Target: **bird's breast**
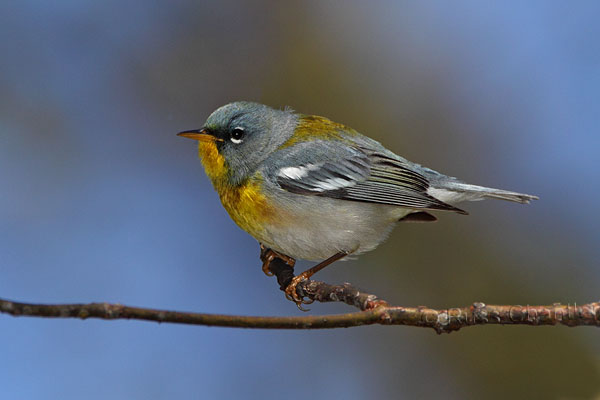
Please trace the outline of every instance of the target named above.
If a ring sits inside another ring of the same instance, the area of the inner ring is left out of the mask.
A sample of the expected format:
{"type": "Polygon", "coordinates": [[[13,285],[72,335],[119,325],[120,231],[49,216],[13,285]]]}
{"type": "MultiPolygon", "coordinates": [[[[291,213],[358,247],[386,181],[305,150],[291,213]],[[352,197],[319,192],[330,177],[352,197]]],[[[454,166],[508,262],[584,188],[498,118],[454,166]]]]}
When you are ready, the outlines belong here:
{"type": "Polygon", "coordinates": [[[219,195],[225,209],[236,224],[256,238],[260,240],[261,234],[264,230],[265,225],[270,224],[279,219],[275,212],[275,209],[261,192],[262,176],[255,176],[239,185],[232,185],[229,181],[227,167],[224,157],[219,152],[214,142],[199,142],[198,152],[206,173],[219,195]]]}
{"type": "Polygon", "coordinates": [[[252,179],[242,185],[236,186],[222,185],[217,188],[222,204],[233,220],[238,226],[249,233],[257,239],[261,240],[266,227],[283,220],[275,208],[261,192],[261,184],[259,180],[252,179]]]}

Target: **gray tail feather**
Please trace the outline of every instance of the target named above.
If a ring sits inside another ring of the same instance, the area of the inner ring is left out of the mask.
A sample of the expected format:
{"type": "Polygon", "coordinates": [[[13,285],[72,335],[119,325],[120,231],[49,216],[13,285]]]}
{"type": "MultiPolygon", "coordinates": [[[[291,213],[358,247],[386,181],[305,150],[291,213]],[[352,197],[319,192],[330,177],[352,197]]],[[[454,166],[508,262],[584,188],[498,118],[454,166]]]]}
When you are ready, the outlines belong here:
{"type": "Polygon", "coordinates": [[[498,189],[456,182],[454,182],[444,185],[446,189],[465,194],[464,200],[480,200],[484,198],[491,198],[505,200],[525,204],[529,203],[532,200],[539,200],[538,196],[498,189]]]}

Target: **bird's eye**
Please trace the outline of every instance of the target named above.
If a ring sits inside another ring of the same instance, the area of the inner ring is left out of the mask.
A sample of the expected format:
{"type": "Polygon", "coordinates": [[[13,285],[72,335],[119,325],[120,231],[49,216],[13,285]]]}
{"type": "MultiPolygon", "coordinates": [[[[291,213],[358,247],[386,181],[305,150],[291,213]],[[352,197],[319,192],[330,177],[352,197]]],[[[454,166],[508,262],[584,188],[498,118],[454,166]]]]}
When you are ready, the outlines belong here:
{"type": "Polygon", "coordinates": [[[235,127],[232,131],[230,137],[231,141],[236,144],[238,144],[242,142],[245,132],[243,128],[241,127],[235,127]]]}

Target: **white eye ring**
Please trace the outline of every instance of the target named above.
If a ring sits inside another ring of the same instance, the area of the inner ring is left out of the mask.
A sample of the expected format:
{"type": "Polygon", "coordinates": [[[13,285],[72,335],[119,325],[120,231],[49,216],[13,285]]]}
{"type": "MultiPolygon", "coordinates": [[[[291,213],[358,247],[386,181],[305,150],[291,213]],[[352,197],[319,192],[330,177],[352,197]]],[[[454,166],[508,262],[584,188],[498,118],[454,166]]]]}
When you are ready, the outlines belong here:
{"type": "Polygon", "coordinates": [[[239,127],[235,127],[232,131],[232,133],[230,138],[233,143],[238,144],[242,142],[245,131],[244,133],[244,129],[245,128],[237,126],[239,127]],[[233,136],[235,135],[236,137],[233,136]]]}

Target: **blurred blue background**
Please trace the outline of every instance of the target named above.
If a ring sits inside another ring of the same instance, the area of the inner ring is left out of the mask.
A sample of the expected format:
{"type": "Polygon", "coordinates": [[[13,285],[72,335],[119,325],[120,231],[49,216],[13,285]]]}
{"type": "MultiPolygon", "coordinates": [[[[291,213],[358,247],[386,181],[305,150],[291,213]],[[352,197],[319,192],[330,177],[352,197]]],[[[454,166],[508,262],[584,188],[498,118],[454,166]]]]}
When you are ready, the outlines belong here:
{"type": "MultiPolygon", "coordinates": [[[[600,192],[600,46],[597,2],[333,2],[301,1],[272,2],[46,2],[2,2],[0,16],[0,297],[31,302],[116,302],[131,305],[217,313],[265,315],[301,315],[260,269],[257,243],[230,221],[204,174],[193,143],[175,136],[177,131],[200,127],[210,112],[227,102],[244,99],[329,117],[368,134],[409,159],[474,183],[535,194],[542,199],[529,206],[490,201],[464,205],[471,216],[443,214],[437,224],[403,224],[379,250],[323,271],[318,278],[332,282],[348,281],[399,306],[457,307],[479,301],[504,304],[581,303],[598,300],[600,248],[597,203],[600,192]]],[[[432,331],[405,327],[373,327],[303,332],[224,329],[126,321],[54,320],[0,316],[0,388],[5,399],[120,399],[333,397],[344,398],[598,398],[600,394],[600,342],[593,328],[485,326],[437,337],[432,331]]],[[[341,304],[314,304],[312,314],[350,311],[341,304]]]]}

